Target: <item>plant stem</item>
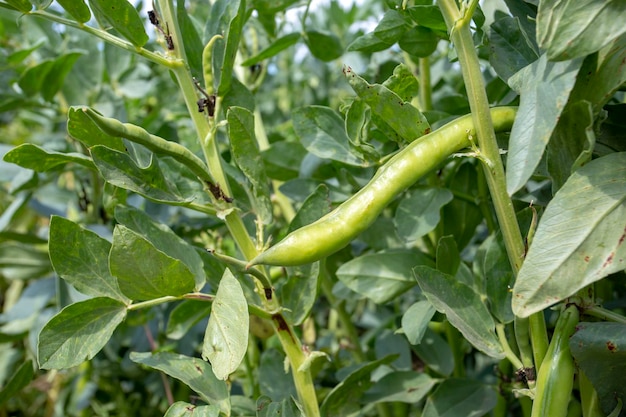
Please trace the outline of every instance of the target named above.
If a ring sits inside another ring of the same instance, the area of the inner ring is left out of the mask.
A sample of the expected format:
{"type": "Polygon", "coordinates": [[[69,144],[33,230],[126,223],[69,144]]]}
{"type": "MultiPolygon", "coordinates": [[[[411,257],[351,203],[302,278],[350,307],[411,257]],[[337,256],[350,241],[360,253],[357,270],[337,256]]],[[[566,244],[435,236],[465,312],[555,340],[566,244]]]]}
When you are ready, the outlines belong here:
{"type": "Polygon", "coordinates": [[[419,103],[422,111],[427,111],[432,110],[432,99],[431,82],[430,65],[430,61],[428,57],[421,57],[418,62],[419,67],[418,71],[419,75],[419,103]]]}
{"type": "Polygon", "coordinates": [[[584,314],[602,319],[606,321],[611,321],[619,323],[626,324],[626,318],[622,315],[618,314],[599,306],[593,306],[584,310],[584,314]]]}
{"type": "MultiPolygon", "coordinates": [[[[469,26],[473,12],[478,4],[477,0],[472,0],[468,8],[462,14],[454,0],[439,0],[438,4],[449,29],[451,40],[457,52],[467,93],[480,151],[484,159],[483,169],[505,245],[514,276],[518,275],[525,253],[523,241],[511,199],[507,193],[505,174],[489,110],[489,105],[484,82],[469,26]]],[[[543,320],[543,316],[529,318],[530,333],[535,339],[533,345],[547,345],[547,335],[544,328],[537,327],[543,320]]]]}

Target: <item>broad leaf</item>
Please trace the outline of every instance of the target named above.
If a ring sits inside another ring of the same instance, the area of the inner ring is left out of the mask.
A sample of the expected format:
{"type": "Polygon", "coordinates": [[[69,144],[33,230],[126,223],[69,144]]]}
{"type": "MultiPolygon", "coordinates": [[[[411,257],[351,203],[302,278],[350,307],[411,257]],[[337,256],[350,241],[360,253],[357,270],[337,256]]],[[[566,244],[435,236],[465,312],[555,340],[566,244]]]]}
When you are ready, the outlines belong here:
{"type": "Polygon", "coordinates": [[[539,56],[533,46],[533,44],[521,26],[519,18],[507,16],[497,20],[490,27],[489,45],[490,57],[489,55],[490,62],[496,72],[502,79],[506,81],[512,76],[523,68],[537,60],[539,56]]]}
{"type": "Polygon", "coordinates": [[[66,369],[78,365],[84,361],[92,359],[107,343],[115,329],[126,317],[126,306],[122,302],[103,297],[98,297],[75,303],[66,307],[56,315],[44,326],[39,335],[38,346],[38,362],[41,369],[66,369]]]}
{"type": "Polygon", "coordinates": [[[167,324],[166,333],[167,337],[174,340],[178,340],[184,337],[195,324],[209,316],[211,309],[211,303],[205,301],[191,300],[184,300],[171,310],[167,324]]]}
{"type": "Polygon", "coordinates": [[[166,412],[165,417],[220,417],[220,408],[212,405],[206,405],[200,406],[180,401],[178,401],[171,405],[166,412]]]}
{"type": "Polygon", "coordinates": [[[228,128],[228,133],[230,141],[232,155],[234,160],[251,184],[251,198],[256,213],[264,224],[269,224],[272,220],[272,205],[270,199],[270,194],[269,181],[265,171],[262,159],[255,136],[254,116],[251,111],[241,107],[230,107],[227,112],[228,128]]]}
{"type": "Polygon", "coordinates": [[[361,400],[364,392],[368,390],[373,384],[370,378],[371,373],[377,368],[394,360],[394,356],[385,357],[375,361],[364,364],[352,372],[336,386],[332,390],[326,397],[323,402],[320,409],[321,414],[327,417],[350,417],[357,416],[361,408],[361,400]]]}
{"type": "Polygon", "coordinates": [[[203,48],[204,46],[192,19],[188,12],[186,5],[187,1],[181,0],[176,2],[176,14],[182,39],[181,40],[185,48],[185,53],[192,77],[193,76],[200,80],[203,74],[202,61],[203,48]]]}
{"type": "Polygon", "coordinates": [[[125,303],[130,301],[121,291],[115,278],[110,274],[108,257],[111,247],[111,243],[92,232],[67,219],[57,216],[52,216],[50,224],[49,251],[52,264],[57,274],[81,292],[85,294],[97,297],[109,297],[125,303]]]}
{"type": "Polygon", "coordinates": [[[167,296],[180,296],[186,293],[194,291],[195,282],[194,275],[182,261],[171,257],[157,248],[144,237],[123,225],[116,225],[113,234],[113,242],[109,259],[109,266],[112,274],[117,278],[121,292],[131,299],[139,301],[152,299],[167,296]]]}
{"type": "Polygon", "coordinates": [[[31,383],[35,375],[32,360],[27,360],[18,368],[8,381],[5,381],[1,390],[0,391],[0,407],[10,399],[18,395],[21,390],[31,383]]]}
{"type": "Polygon", "coordinates": [[[140,235],[147,240],[154,246],[169,256],[183,262],[195,276],[195,287],[197,291],[204,286],[206,279],[202,260],[196,251],[194,247],[178,236],[167,226],[155,221],[143,211],[129,207],[117,206],[115,210],[115,219],[121,224],[127,227],[140,235]]]}
{"type": "Polygon", "coordinates": [[[593,161],[574,172],[548,205],[539,223],[534,239],[517,278],[513,291],[513,311],[516,315],[524,317],[541,310],[573,294],[584,287],[626,267],[626,174],[626,152],[611,154],[593,161]]]}
{"type": "Polygon", "coordinates": [[[514,318],[511,308],[511,301],[512,297],[510,289],[514,283],[514,277],[504,244],[500,232],[496,236],[492,235],[483,243],[482,247],[485,247],[485,255],[483,261],[482,270],[484,274],[483,281],[485,294],[487,298],[490,310],[494,317],[502,323],[510,323],[514,318]]]}
{"type": "Polygon", "coordinates": [[[340,57],[343,52],[343,48],[339,39],[334,34],[309,30],[304,32],[304,40],[313,56],[323,61],[331,61],[340,57]]]}
{"type": "Polygon", "coordinates": [[[521,96],[519,109],[511,133],[507,158],[507,191],[511,195],[522,187],[534,172],[542,157],[547,144],[566,104],[570,93],[574,85],[582,59],[557,63],[548,62],[546,55],[542,55],[539,60],[521,70],[509,79],[509,85],[521,96]]]}
{"type": "Polygon", "coordinates": [[[445,189],[437,188],[421,188],[410,192],[407,196],[403,198],[397,208],[394,220],[398,235],[408,242],[413,242],[433,230],[439,222],[441,208],[452,200],[453,196],[451,192],[445,189]]]}
{"type": "Polygon", "coordinates": [[[485,384],[477,380],[463,379],[447,379],[440,384],[432,396],[429,397],[424,408],[422,417],[479,417],[485,415],[496,406],[498,397],[494,387],[485,384]]]}
{"type": "Polygon", "coordinates": [[[89,148],[95,145],[104,145],[112,149],[119,151],[125,151],[125,147],[121,138],[108,135],[99,128],[89,117],[81,107],[70,107],[68,114],[67,129],[70,136],[79,141],[89,148]]]}
{"type": "Polygon", "coordinates": [[[420,252],[408,250],[398,250],[365,255],[347,262],[340,266],[336,273],[339,280],[350,289],[369,298],[376,303],[385,303],[412,288],[415,284],[411,271],[416,265],[425,265],[434,266],[432,260],[420,252]]]}
{"type": "Polygon", "coordinates": [[[454,369],[455,363],[454,356],[450,347],[444,339],[436,332],[426,327],[426,331],[419,344],[412,346],[412,349],[421,360],[431,369],[441,375],[450,376],[454,369]]]}
{"type": "Polygon", "coordinates": [[[379,380],[364,394],[363,401],[366,403],[389,402],[402,402],[411,404],[415,404],[422,400],[435,384],[437,381],[424,373],[418,373],[414,371],[398,371],[389,373],[379,380]]]}
{"type": "Polygon", "coordinates": [[[408,30],[398,42],[399,47],[413,57],[428,57],[436,50],[439,40],[438,36],[431,29],[421,26],[415,26],[408,30]]]}
{"type": "Polygon", "coordinates": [[[225,382],[218,379],[214,374],[211,365],[200,359],[186,356],[169,352],[159,352],[155,353],[143,352],[131,352],[130,359],[135,362],[161,371],[170,376],[179,380],[198,393],[201,398],[209,404],[217,406],[224,414],[229,415],[230,411],[229,388],[225,382]]]}
{"type": "Polygon", "coordinates": [[[447,33],[447,28],[444,18],[438,6],[427,4],[417,4],[417,5],[405,8],[406,10],[414,21],[421,26],[426,27],[440,32],[447,33]]]}
{"type": "Polygon", "coordinates": [[[453,277],[426,266],[417,266],[413,270],[423,293],[438,311],[445,314],[452,325],[457,328],[470,343],[478,349],[491,357],[498,358],[504,357],[504,353],[495,333],[495,323],[487,308],[479,295],[471,287],[459,282],[453,277]]]}
{"type": "Polygon", "coordinates": [[[45,149],[33,144],[25,143],[14,148],[5,155],[4,160],[8,162],[14,163],[25,168],[32,169],[38,172],[44,172],[65,164],[72,162],[81,165],[90,169],[95,169],[95,166],[90,158],[82,154],[73,152],[69,153],[58,152],[45,149]]]}
{"type": "Polygon", "coordinates": [[[327,107],[317,106],[308,106],[294,110],[292,114],[293,126],[296,133],[300,138],[302,144],[308,151],[317,156],[324,159],[331,159],[351,165],[360,166],[365,165],[362,161],[350,151],[349,141],[344,128],[344,123],[340,116],[333,110],[327,107]]]}
{"type": "MultiPolygon", "coordinates": [[[[475,202],[459,198],[455,198],[443,207],[441,216],[443,220],[443,235],[453,235],[459,250],[463,250],[473,238],[477,227],[484,219],[480,209],[475,202]]],[[[468,160],[461,163],[457,170],[449,181],[447,187],[453,194],[468,195],[474,196],[479,195],[479,191],[478,184],[480,180],[477,174],[477,166],[468,160]]]]}
{"type": "Polygon", "coordinates": [[[590,380],[598,394],[600,405],[606,416],[617,406],[617,400],[621,399],[626,404],[626,326],[622,323],[596,322],[595,323],[581,323],[576,327],[576,331],[569,341],[571,352],[577,364],[590,380]]]}
{"type": "Polygon", "coordinates": [[[91,14],[90,10],[83,0],[57,0],[60,5],[75,19],[80,23],[84,23],[88,22],[91,18],[91,14]]]}
{"type": "Polygon", "coordinates": [[[428,327],[429,323],[436,311],[432,304],[426,300],[421,300],[410,306],[404,313],[402,317],[402,329],[409,342],[413,345],[420,344],[423,337],[428,327]]]}
{"type": "Polygon", "coordinates": [[[436,269],[444,273],[455,276],[461,264],[461,257],[457,246],[453,236],[449,235],[447,236],[442,236],[437,243],[436,254],[436,269]]]}
{"type": "Polygon", "coordinates": [[[247,350],[248,344],[249,316],[247,302],[240,284],[227,268],[221,280],[213,303],[212,310],[207,327],[203,344],[202,357],[211,362],[215,374],[218,379],[226,380],[230,374],[238,368],[247,350]]]}
{"type": "Polygon", "coordinates": [[[359,97],[369,105],[373,113],[379,117],[386,123],[406,142],[411,142],[425,134],[430,132],[430,126],[424,115],[416,108],[409,103],[403,100],[395,93],[383,85],[377,84],[370,84],[362,78],[357,75],[350,67],[344,66],[344,73],[352,87],[359,97]]]}
{"type": "Polygon", "coordinates": [[[261,396],[257,401],[256,405],[257,413],[257,417],[273,417],[277,416],[286,417],[300,417],[304,416],[300,406],[298,405],[293,397],[287,398],[280,401],[272,401],[272,399],[266,396],[261,396]]]}
{"type": "Polygon", "coordinates": [[[394,68],[393,73],[388,79],[384,81],[382,85],[397,94],[403,101],[408,102],[419,95],[419,82],[415,75],[412,73],[410,68],[404,64],[399,64],[394,68]]]}
{"type": "Polygon", "coordinates": [[[141,47],[145,45],[149,39],[146,33],[143,22],[134,6],[127,0],[90,0],[90,3],[95,13],[102,17],[116,30],[136,47],[141,47]]]}
{"type": "Polygon", "coordinates": [[[626,32],[623,17],[626,10],[626,4],[621,0],[607,0],[603,1],[591,0],[545,0],[540,2],[537,17],[537,38],[540,48],[545,49],[550,60],[565,60],[585,56],[597,51],[617,37],[626,32]]]}
{"type": "Polygon", "coordinates": [[[258,375],[257,383],[259,384],[260,394],[268,396],[275,401],[280,401],[293,397],[297,397],[297,391],[295,387],[293,378],[285,372],[285,362],[286,358],[285,353],[274,348],[269,348],[261,353],[258,369],[258,375]]]}

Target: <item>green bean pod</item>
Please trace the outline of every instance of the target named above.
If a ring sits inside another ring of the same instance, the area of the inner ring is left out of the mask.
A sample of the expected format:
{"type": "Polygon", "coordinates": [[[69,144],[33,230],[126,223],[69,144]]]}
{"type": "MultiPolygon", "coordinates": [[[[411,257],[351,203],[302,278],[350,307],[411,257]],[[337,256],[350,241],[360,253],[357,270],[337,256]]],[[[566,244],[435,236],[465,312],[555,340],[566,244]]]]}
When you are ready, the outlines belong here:
{"type": "MultiPolygon", "coordinates": [[[[453,153],[470,146],[469,135],[475,135],[471,114],[453,121],[413,142],[399,152],[378,170],[368,184],[338,207],[315,222],[294,231],[278,243],[251,260],[248,266],[262,264],[288,266],[307,264],[321,259],[334,253],[344,247],[373,223],[385,207],[400,193],[438,166],[453,153]]],[[[500,132],[510,130],[516,114],[516,108],[512,107],[491,108],[491,116],[495,131],[500,132]]]]}
{"type": "Polygon", "coordinates": [[[546,355],[539,370],[537,377],[535,398],[533,404],[531,417],[566,417],[574,381],[575,365],[570,351],[569,340],[579,321],[579,312],[577,306],[571,305],[563,310],[557,321],[556,327],[546,355]]]}
{"type": "Polygon", "coordinates": [[[104,132],[112,136],[125,138],[132,142],[137,143],[144,146],[155,153],[170,156],[187,167],[202,181],[207,184],[213,184],[213,179],[208,169],[202,160],[186,148],[178,143],[169,141],[151,134],[139,126],[127,123],[123,123],[113,118],[104,117],[96,111],[90,108],[82,108],[86,115],[104,132]]]}

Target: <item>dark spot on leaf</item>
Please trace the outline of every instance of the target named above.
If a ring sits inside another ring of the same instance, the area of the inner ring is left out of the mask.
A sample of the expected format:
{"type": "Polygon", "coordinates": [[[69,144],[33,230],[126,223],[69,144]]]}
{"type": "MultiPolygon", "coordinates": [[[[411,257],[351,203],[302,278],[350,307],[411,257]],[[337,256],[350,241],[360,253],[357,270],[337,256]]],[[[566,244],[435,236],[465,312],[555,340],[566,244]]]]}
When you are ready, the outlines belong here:
{"type": "Polygon", "coordinates": [[[609,264],[611,264],[615,253],[611,252],[607,259],[604,263],[602,267],[602,268],[606,268],[609,264]]]}
{"type": "Polygon", "coordinates": [[[194,364],[196,370],[201,374],[204,372],[202,370],[201,367],[196,364],[194,364]]]}
{"type": "Polygon", "coordinates": [[[277,328],[277,331],[281,332],[287,332],[291,338],[294,343],[296,342],[294,338],[293,334],[290,329],[284,318],[281,314],[275,314],[271,316],[277,328]]]}
{"type": "Polygon", "coordinates": [[[584,258],[585,262],[589,262],[590,258],[587,254],[584,258]]]}
{"type": "Polygon", "coordinates": [[[617,351],[617,347],[613,342],[609,341],[606,343],[607,349],[611,352],[615,352],[617,351]]]}
{"type": "Polygon", "coordinates": [[[425,134],[429,134],[431,131],[431,129],[430,128],[426,128],[424,132],[425,134]]]}
{"type": "Polygon", "coordinates": [[[625,226],[624,232],[620,238],[618,242],[618,245],[621,245],[624,241],[626,238],[626,228],[625,226]]]}

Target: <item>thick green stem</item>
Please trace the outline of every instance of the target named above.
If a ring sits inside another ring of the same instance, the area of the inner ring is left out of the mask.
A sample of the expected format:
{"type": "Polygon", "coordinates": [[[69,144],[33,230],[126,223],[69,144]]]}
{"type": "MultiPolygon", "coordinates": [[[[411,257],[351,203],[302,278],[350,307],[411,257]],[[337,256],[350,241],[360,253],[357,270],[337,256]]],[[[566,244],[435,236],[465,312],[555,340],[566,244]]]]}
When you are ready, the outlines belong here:
{"type": "Polygon", "coordinates": [[[419,103],[422,111],[427,111],[432,110],[432,92],[431,88],[430,61],[428,57],[419,58],[418,64],[419,66],[419,103]]]}
{"type": "MultiPolygon", "coordinates": [[[[461,67],[481,154],[482,158],[485,177],[492,199],[513,273],[516,277],[522,265],[525,252],[524,244],[517,220],[512,201],[507,192],[505,174],[491,118],[485,86],[469,26],[473,12],[478,2],[473,0],[463,14],[454,0],[439,0],[438,4],[449,29],[451,40],[455,47],[461,67]]],[[[536,326],[540,321],[538,316],[529,320],[531,334],[538,345],[547,344],[547,334],[536,326]]]]}

